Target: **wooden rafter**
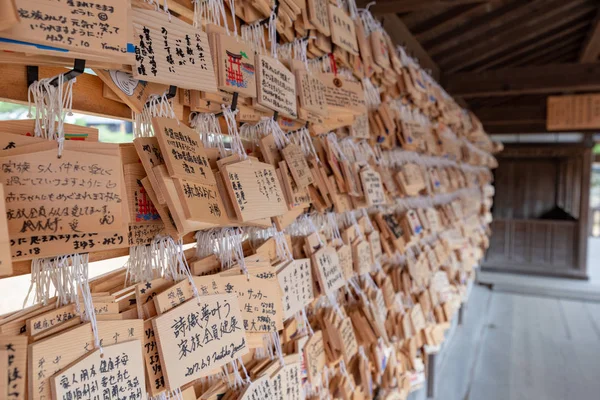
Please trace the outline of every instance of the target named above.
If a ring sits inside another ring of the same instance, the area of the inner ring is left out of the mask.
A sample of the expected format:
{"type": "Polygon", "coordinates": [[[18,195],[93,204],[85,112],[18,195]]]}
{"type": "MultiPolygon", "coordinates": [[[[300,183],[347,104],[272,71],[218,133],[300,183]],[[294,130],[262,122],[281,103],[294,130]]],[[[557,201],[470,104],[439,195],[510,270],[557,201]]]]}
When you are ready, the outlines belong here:
{"type": "Polygon", "coordinates": [[[558,40],[562,40],[565,36],[578,33],[589,25],[589,21],[584,20],[581,22],[573,24],[569,23],[566,29],[562,26],[553,30],[549,35],[542,38],[535,38],[531,40],[525,45],[522,44],[510,49],[503,55],[494,57],[482,64],[478,64],[476,68],[470,69],[471,71],[476,72],[487,70],[500,65],[511,65],[512,61],[518,60],[530,53],[530,52],[540,48],[544,48],[550,44],[558,40]]]}
{"type": "Polygon", "coordinates": [[[382,20],[384,29],[388,32],[393,43],[405,46],[419,61],[421,66],[427,69],[431,70],[431,74],[435,79],[439,79],[440,75],[440,70],[438,66],[429,55],[419,42],[412,34],[400,18],[396,15],[385,15],[382,20]]]}
{"type": "Polygon", "coordinates": [[[568,52],[578,49],[583,37],[582,35],[573,35],[562,41],[559,41],[551,45],[546,46],[530,52],[508,66],[513,67],[522,66],[537,62],[539,60],[552,60],[552,57],[559,57],[568,52]]]}
{"type": "Polygon", "coordinates": [[[579,58],[579,62],[585,63],[588,62],[597,62],[600,58],[600,9],[599,9],[596,16],[595,20],[590,31],[582,48],[579,58]]]}
{"type": "MultiPolygon", "coordinates": [[[[483,3],[491,1],[489,0],[380,0],[375,5],[370,8],[371,11],[379,14],[390,13],[402,13],[422,10],[436,8],[445,8],[452,7],[457,5],[466,4],[483,3]]],[[[361,1],[358,6],[363,6],[370,2],[368,1],[361,1]]]]}
{"type": "Polygon", "coordinates": [[[509,21],[528,12],[544,0],[536,0],[536,1],[524,3],[520,1],[514,1],[503,5],[486,14],[452,30],[442,37],[432,39],[424,43],[424,46],[432,56],[442,56],[469,40],[477,39],[481,39],[482,35],[491,29],[509,21]]]}
{"type": "Polygon", "coordinates": [[[600,90],[600,63],[592,64],[556,64],[530,67],[508,68],[477,73],[458,73],[445,76],[443,81],[446,89],[450,94],[467,98],[478,97],[542,93],[559,93],[567,91],[595,91],[600,90]]]}
{"type": "Polygon", "coordinates": [[[517,107],[513,106],[485,107],[477,111],[476,114],[484,125],[508,125],[518,123],[545,123],[546,119],[546,105],[541,101],[537,106],[517,107]]]}
{"type": "Polygon", "coordinates": [[[574,2],[566,2],[562,0],[558,3],[552,3],[556,6],[544,13],[524,16],[518,20],[513,21],[512,28],[503,27],[490,31],[484,40],[480,38],[464,43],[462,47],[442,58],[437,61],[443,66],[445,71],[451,73],[460,70],[466,66],[486,59],[518,43],[533,39],[551,30],[568,22],[576,20],[581,17],[592,12],[593,8],[590,4],[582,4],[574,2]]]}
{"type": "Polygon", "coordinates": [[[423,42],[431,39],[448,30],[453,26],[459,25],[467,21],[475,16],[489,11],[492,6],[492,3],[482,3],[478,4],[466,4],[454,7],[427,20],[410,30],[420,42],[423,42]]]}

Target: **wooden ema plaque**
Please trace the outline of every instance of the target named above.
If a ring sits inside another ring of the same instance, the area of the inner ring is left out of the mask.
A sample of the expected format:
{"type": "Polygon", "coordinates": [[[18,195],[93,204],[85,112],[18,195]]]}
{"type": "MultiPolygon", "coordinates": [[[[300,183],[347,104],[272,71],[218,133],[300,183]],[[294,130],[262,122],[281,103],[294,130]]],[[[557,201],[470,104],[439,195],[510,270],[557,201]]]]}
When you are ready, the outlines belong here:
{"type": "Polygon", "coordinates": [[[361,180],[366,200],[369,206],[381,205],[386,203],[386,199],[381,177],[378,172],[370,168],[364,168],[360,173],[361,180]]]}
{"type": "Polygon", "coordinates": [[[347,80],[332,73],[323,73],[319,76],[325,87],[325,99],[328,106],[332,108],[332,111],[361,115],[367,112],[363,89],[360,83],[347,80]]]}
{"type": "Polygon", "coordinates": [[[369,123],[368,114],[364,114],[356,117],[350,128],[350,135],[353,137],[363,139],[369,139],[370,137],[369,123]]]}
{"type": "Polygon", "coordinates": [[[357,243],[352,245],[353,255],[354,264],[356,273],[360,275],[366,274],[370,272],[372,267],[372,255],[371,250],[370,243],[366,241],[360,241],[357,243]]]}
{"type": "Polygon", "coordinates": [[[295,71],[296,81],[296,90],[301,108],[306,110],[319,116],[327,116],[327,103],[324,95],[325,91],[325,87],[323,83],[317,76],[310,73],[303,69],[298,69],[295,71]]]}
{"type": "Polygon", "coordinates": [[[94,69],[95,73],[104,83],[108,87],[117,95],[119,99],[130,107],[134,111],[138,113],[142,113],[143,109],[149,98],[153,94],[161,94],[168,90],[168,86],[164,84],[160,84],[137,79],[129,72],[114,70],[94,69]]]}
{"type": "Polygon", "coordinates": [[[0,337],[0,348],[6,352],[4,379],[6,379],[6,390],[1,393],[3,398],[10,400],[26,400],[27,359],[28,355],[27,350],[28,339],[27,335],[10,335],[2,334],[0,337]]]}
{"type": "Polygon", "coordinates": [[[332,42],[352,55],[359,55],[359,50],[354,21],[350,17],[344,10],[343,8],[329,4],[329,18],[332,42]]]}
{"type": "Polygon", "coordinates": [[[348,245],[344,244],[338,248],[337,251],[340,267],[343,273],[344,279],[347,280],[351,278],[355,275],[353,264],[352,248],[348,245]]]}
{"type": "Polygon", "coordinates": [[[277,273],[277,277],[281,291],[283,311],[283,319],[286,320],[292,317],[313,301],[314,297],[312,275],[312,271],[310,259],[292,260],[290,263],[277,273]]]}
{"type": "MultiPolygon", "coordinates": [[[[30,344],[28,348],[28,398],[32,400],[49,400],[51,396],[51,380],[53,375],[67,367],[73,362],[84,356],[94,349],[94,338],[90,323],[77,326],[54,336],[30,344]]],[[[104,346],[135,340],[141,341],[143,337],[143,320],[132,320],[106,321],[98,321],[98,335],[104,346]]]]}
{"type": "Polygon", "coordinates": [[[0,180],[11,183],[5,189],[6,212],[9,231],[12,237],[24,238],[43,235],[80,234],[85,233],[85,227],[93,227],[98,232],[114,231],[122,227],[126,215],[127,207],[122,198],[124,191],[121,161],[119,157],[64,149],[61,159],[57,158],[57,148],[52,146],[50,150],[1,157],[3,168],[0,172],[0,180]]]}
{"type": "Polygon", "coordinates": [[[129,208],[130,223],[143,224],[162,224],[158,212],[149,197],[141,182],[146,175],[144,168],[141,164],[127,164],[123,166],[125,178],[125,184],[127,192],[127,200],[129,208]]]}
{"type": "Polygon", "coordinates": [[[152,325],[153,318],[144,321],[144,336],[143,347],[144,351],[143,356],[146,369],[146,374],[148,381],[148,390],[150,395],[154,397],[167,390],[162,370],[162,366],[155,336],[153,324],[152,325]]]}
{"type": "Polygon", "coordinates": [[[331,36],[331,32],[329,19],[328,14],[328,0],[307,0],[308,14],[308,19],[311,24],[322,34],[326,36],[331,36]]]}
{"type": "Polygon", "coordinates": [[[308,340],[304,346],[303,352],[304,354],[304,360],[307,372],[308,378],[312,385],[318,385],[321,381],[321,375],[326,364],[326,358],[325,347],[323,339],[323,331],[316,331],[308,340]]]}
{"type": "Polygon", "coordinates": [[[215,74],[207,36],[205,32],[186,23],[177,18],[171,18],[166,14],[152,10],[146,10],[135,8],[131,10],[133,24],[133,34],[135,49],[135,65],[133,69],[133,78],[169,85],[175,82],[178,87],[211,92],[217,92],[215,74]]]}
{"type": "Polygon", "coordinates": [[[299,189],[303,189],[314,182],[313,176],[310,170],[303,151],[301,147],[294,143],[289,143],[281,152],[284,158],[296,185],[299,189]]]}
{"type": "Polygon", "coordinates": [[[153,322],[154,332],[159,349],[162,368],[167,388],[173,390],[197,379],[209,375],[217,368],[244,355],[248,352],[245,333],[242,324],[239,304],[235,295],[220,294],[194,298],[166,313],[155,318],[153,322]]]}
{"type": "MultiPolygon", "coordinates": [[[[0,201],[0,276],[8,276],[12,274],[11,244],[11,240],[9,239],[8,226],[6,216],[6,207],[4,202],[0,201]]],[[[0,199],[5,199],[3,185],[0,183],[0,199]]]]}
{"type": "Polygon", "coordinates": [[[156,137],[170,177],[184,179],[191,182],[196,182],[201,184],[216,185],[216,181],[211,169],[208,157],[200,140],[198,133],[174,119],[166,118],[155,118],[153,121],[156,137]]]}
{"type": "Polygon", "coordinates": [[[242,40],[225,34],[213,33],[216,43],[216,51],[218,74],[218,89],[231,93],[238,92],[242,97],[257,98],[257,86],[255,64],[255,53],[251,46],[242,40]]]}
{"type": "Polygon", "coordinates": [[[272,217],[285,214],[288,210],[284,196],[276,174],[275,168],[272,165],[247,159],[246,161],[239,162],[223,166],[223,178],[233,203],[237,217],[242,221],[246,221],[272,217]]]}
{"type": "Polygon", "coordinates": [[[240,305],[243,325],[246,332],[259,333],[275,332],[283,328],[283,315],[280,288],[274,272],[270,271],[256,275],[246,276],[242,274],[228,275],[224,272],[216,276],[194,277],[194,282],[201,296],[216,294],[233,293],[237,295],[237,299],[240,305]]]}
{"type": "Polygon", "coordinates": [[[42,46],[27,46],[27,52],[35,54],[48,54],[50,50],[54,50],[53,54],[67,56],[69,52],[84,54],[86,58],[91,58],[95,55],[115,63],[127,63],[131,58],[127,55],[129,3],[125,5],[119,0],[101,0],[92,2],[70,1],[61,2],[52,0],[14,0],[19,16],[19,22],[11,27],[0,32],[0,38],[12,39],[23,42],[37,44],[42,46]]]}
{"type": "Polygon", "coordinates": [[[344,274],[340,267],[339,260],[336,250],[331,246],[328,245],[321,248],[312,255],[313,265],[322,291],[326,294],[334,293],[345,284],[344,274]]]}
{"type": "Polygon", "coordinates": [[[146,384],[141,342],[136,340],[103,347],[102,355],[99,349],[63,369],[51,379],[53,398],[58,399],[76,399],[88,392],[94,396],[94,391],[99,398],[101,392],[105,398],[118,394],[118,398],[133,399],[146,399],[146,384]]]}
{"type": "Polygon", "coordinates": [[[258,97],[257,98],[258,104],[278,112],[282,115],[293,119],[297,119],[296,89],[295,76],[278,60],[268,56],[259,54],[256,61],[258,97]]]}
{"type": "Polygon", "coordinates": [[[222,225],[228,224],[230,220],[227,215],[221,196],[216,186],[202,184],[181,179],[173,179],[177,192],[180,197],[186,219],[222,225]]]}
{"type": "Polygon", "coordinates": [[[390,68],[390,64],[389,51],[386,40],[382,31],[375,31],[370,34],[371,46],[373,53],[373,58],[376,64],[380,67],[384,69],[390,68]]]}

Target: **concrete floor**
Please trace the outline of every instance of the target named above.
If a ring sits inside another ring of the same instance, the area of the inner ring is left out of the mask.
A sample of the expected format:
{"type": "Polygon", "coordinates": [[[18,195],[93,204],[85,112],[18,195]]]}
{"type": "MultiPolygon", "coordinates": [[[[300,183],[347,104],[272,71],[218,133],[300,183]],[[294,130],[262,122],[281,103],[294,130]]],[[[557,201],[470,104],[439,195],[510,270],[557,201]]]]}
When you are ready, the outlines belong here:
{"type": "MultiPolygon", "coordinates": [[[[458,327],[453,337],[444,350],[438,364],[437,382],[435,399],[444,400],[592,400],[600,398],[600,303],[576,301],[547,297],[539,297],[492,291],[482,286],[475,286],[465,312],[463,325],[458,327]]],[[[421,400],[427,397],[424,389],[412,394],[411,400],[421,400]]]]}

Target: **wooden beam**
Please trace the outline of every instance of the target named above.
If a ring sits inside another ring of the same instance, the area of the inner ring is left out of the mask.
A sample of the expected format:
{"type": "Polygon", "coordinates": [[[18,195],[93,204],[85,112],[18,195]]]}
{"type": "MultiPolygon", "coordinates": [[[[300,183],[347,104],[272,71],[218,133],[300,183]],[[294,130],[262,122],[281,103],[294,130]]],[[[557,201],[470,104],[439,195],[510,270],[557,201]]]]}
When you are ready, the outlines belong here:
{"type": "Polygon", "coordinates": [[[529,67],[508,68],[477,73],[458,73],[445,76],[443,80],[444,86],[449,93],[453,95],[467,98],[500,96],[542,93],[560,93],[570,91],[579,91],[584,92],[600,90],[600,62],[591,64],[559,64],[529,67]]]}
{"type": "Polygon", "coordinates": [[[543,103],[537,106],[519,107],[512,106],[490,107],[484,107],[474,112],[484,125],[507,125],[528,123],[526,124],[538,123],[545,124],[546,120],[546,105],[543,103]]]}
{"type": "Polygon", "coordinates": [[[433,78],[439,81],[440,77],[440,69],[419,42],[412,34],[400,18],[396,15],[385,15],[382,19],[382,24],[384,28],[388,33],[393,43],[395,44],[404,46],[408,52],[415,56],[419,61],[420,65],[425,69],[429,69],[433,78]]]}
{"type": "Polygon", "coordinates": [[[432,56],[443,55],[458,47],[463,43],[476,38],[480,40],[483,34],[491,29],[529,12],[546,0],[536,0],[531,2],[514,1],[503,5],[484,15],[454,29],[448,32],[442,37],[428,41],[423,44],[432,56]]]}
{"type": "Polygon", "coordinates": [[[579,49],[579,45],[582,39],[582,35],[573,35],[569,37],[550,45],[545,46],[535,51],[532,51],[522,57],[509,65],[511,67],[530,65],[534,64],[539,60],[552,60],[552,57],[558,57],[568,52],[579,49]]]}
{"type": "Polygon", "coordinates": [[[564,26],[591,12],[594,7],[587,3],[581,4],[561,1],[560,4],[556,4],[545,13],[524,15],[520,19],[512,21],[510,26],[501,26],[497,29],[491,31],[483,38],[477,38],[469,41],[445,56],[436,58],[447,73],[456,72],[470,65],[487,59],[500,52],[525,41],[534,39],[559,26],[564,26]]]}
{"type": "Polygon", "coordinates": [[[581,133],[593,135],[598,131],[596,130],[577,130],[561,132],[552,131],[548,131],[545,123],[524,123],[502,124],[497,125],[484,123],[483,125],[486,133],[491,134],[546,134],[569,133],[581,133]]]}
{"type": "Polygon", "coordinates": [[[584,63],[595,62],[599,61],[600,57],[600,8],[590,31],[582,48],[581,53],[579,57],[579,62],[584,63]]]}
{"type": "MultiPolygon", "coordinates": [[[[131,118],[131,109],[122,103],[99,96],[102,92],[103,82],[96,76],[85,73],[77,77],[77,81],[73,86],[73,111],[76,111],[105,117],[130,120],[131,118]]],[[[4,64],[0,64],[0,100],[26,104],[28,100],[27,96],[28,92],[26,70],[26,66],[22,65],[4,64]]],[[[66,68],[54,67],[41,67],[39,69],[39,78],[44,78],[51,77],[66,72],[66,68]]]]}
{"type": "Polygon", "coordinates": [[[427,20],[418,25],[413,29],[411,29],[416,38],[422,43],[425,41],[430,40],[450,29],[452,27],[464,23],[474,16],[482,14],[489,11],[492,7],[492,3],[481,3],[479,4],[467,4],[454,7],[427,20]]]}
{"type": "MultiPolygon", "coordinates": [[[[445,8],[452,7],[457,5],[466,4],[483,3],[491,1],[489,0],[380,0],[369,9],[374,13],[381,14],[394,13],[403,13],[428,9],[437,8],[445,8]]],[[[359,7],[363,7],[370,2],[365,0],[358,2],[359,7]]]]}
{"type": "Polygon", "coordinates": [[[530,41],[528,45],[522,45],[508,51],[502,56],[495,56],[486,63],[478,65],[477,68],[473,69],[473,72],[478,72],[490,69],[506,62],[510,65],[510,60],[518,60],[532,51],[541,47],[543,47],[557,40],[560,40],[566,36],[581,30],[589,25],[589,21],[586,20],[570,26],[566,29],[560,27],[548,36],[540,39],[536,38],[530,41]]]}

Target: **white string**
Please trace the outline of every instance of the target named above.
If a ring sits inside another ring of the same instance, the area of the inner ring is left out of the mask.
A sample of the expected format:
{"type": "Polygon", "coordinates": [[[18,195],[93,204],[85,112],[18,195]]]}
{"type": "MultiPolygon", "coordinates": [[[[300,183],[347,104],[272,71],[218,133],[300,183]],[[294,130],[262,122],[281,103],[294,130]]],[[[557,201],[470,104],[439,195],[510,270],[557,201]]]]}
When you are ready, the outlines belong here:
{"type": "Polygon", "coordinates": [[[269,17],[268,32],[270,44],[271,56],[277,60],[278,55],[277,46],[278,48],[277,40],[276,17],[275,12],[273,9],[269,17]]]}
{"type": "Polygon", "coordinates": [[[283,232],[279,231],[273,226],[274,234],[273,236],[276,244],[276,250],[278,258],[283,261],[288,261],[294,259],[288,245],[288,243],[283,232]]]}
{"type": "Polygon", "coordinates": [[[369,110],[374,110],[378,108],[381,104],[381,100],[378,88],[374,86],[370,78],[366,77],[362,79],[363,88],[365,99],[366,105],[369,110]]]}
{"type": "Polygon", "coordinates": [[[235,116],[239,111],[238,109],[232,111],[230,106],[222,105],[223,113],[228,129],[228,134],[231,139],[231,146],[233,154],[237,154],[244,160],[248,158],[239,133],[235,116]]]}

